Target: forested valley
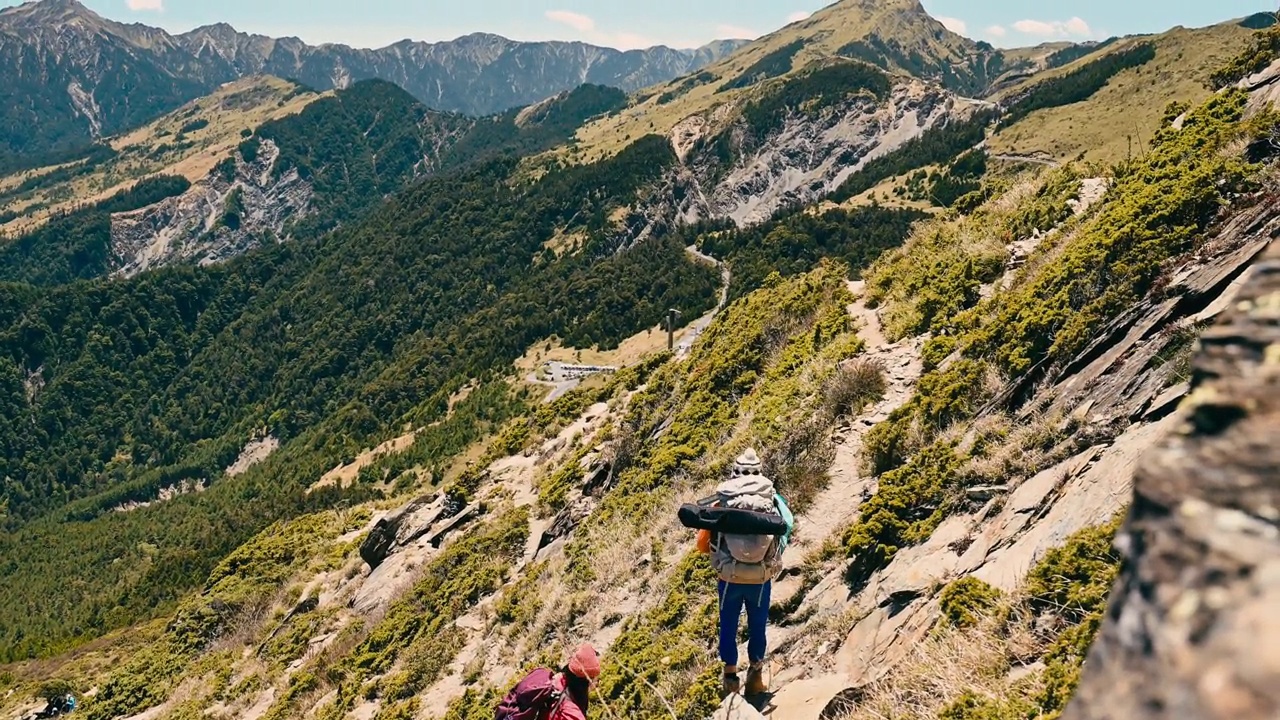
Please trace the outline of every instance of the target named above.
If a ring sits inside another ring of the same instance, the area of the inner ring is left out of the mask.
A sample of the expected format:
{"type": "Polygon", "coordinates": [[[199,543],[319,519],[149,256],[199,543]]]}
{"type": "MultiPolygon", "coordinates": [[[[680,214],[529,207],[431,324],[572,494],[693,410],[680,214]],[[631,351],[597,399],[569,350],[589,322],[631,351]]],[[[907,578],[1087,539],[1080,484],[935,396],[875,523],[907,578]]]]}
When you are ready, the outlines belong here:
{"type": "MultiPolygon", "coordinates": [[[[127,280],[83,280],[45,287],[13,282],[0,286],[0,444],[4,534],[0,539],[0,658],[13,659],[52,651],[163,611],[204,578],[221,557],[270,522],[312,509],[368,496],[369,488],[303,493],[326,471],[382,437],[444,418],[448,399],[466,383],[500,377],[531,344],[555,335],[576,346],[610,347],[659,321],[670,306],[695,319],[716,302],[718,271],[692,261],[673,237],[620,250],[609,216],[675,160],[666,143],[654,137],[601,164],[551,170],[536,183],[520,181],[516,156],[498,156],[423,179],[355,222],[260,249],[224,265],[168,268],[127,280]],[[283,442],[282,450],[241,476],[222,475],[248,441],[266,431],[283,442]],[[124,502],[145,502],[183,481],[209,483],[207,490],[127,512],[114,511],[124,502]],[[579,252],[558,256],[549,245],[562,232],[587,238],[579,252]]],[[[479,393],[474,403],[435,431],[476,437],[514,410],[504,393],[479,393]]]]}

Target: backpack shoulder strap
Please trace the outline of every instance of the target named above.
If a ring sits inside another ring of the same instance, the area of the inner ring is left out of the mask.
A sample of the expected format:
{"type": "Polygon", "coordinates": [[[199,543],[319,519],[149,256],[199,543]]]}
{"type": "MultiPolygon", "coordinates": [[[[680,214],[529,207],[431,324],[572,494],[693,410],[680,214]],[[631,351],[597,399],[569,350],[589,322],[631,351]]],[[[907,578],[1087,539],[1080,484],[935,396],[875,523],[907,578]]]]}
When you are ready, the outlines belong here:
{"type": "Polygon", "coordinates": [[[563,691],[557,688],[555,682],[555,676],[553,675],[550,687],[551,697],[552,702],[545,707],[539,714],[539,720],[550,720],[556,717],[563,705],[568,695],[567,687],[563,691]]]}

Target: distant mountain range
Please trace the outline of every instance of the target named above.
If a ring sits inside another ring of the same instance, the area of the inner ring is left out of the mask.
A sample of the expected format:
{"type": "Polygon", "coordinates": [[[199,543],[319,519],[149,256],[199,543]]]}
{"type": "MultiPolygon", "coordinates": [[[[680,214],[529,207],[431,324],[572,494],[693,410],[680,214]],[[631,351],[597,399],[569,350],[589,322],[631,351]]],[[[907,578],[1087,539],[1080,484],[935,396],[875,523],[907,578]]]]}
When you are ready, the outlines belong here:
{"type": "Polygon", "coordinates": [[[691,51],[660,47],[625,52],[576,42],[518,42],[490,34],[473,34],[440,44],[405,41],[374,51],[338,45],[311,46],[296,38],[278,39],[242,33],[223,23],[176,35],[141,24],[124,24],[102,17],[74,0],[40,0],[0,11],[0,61],[11,73],[0,89],[0,172],[34,164],[33,157],[48,162],[50,152],[74,153],[96,138],[129,128],[205,94],[225,82],[261,73],[294,79],[320,90],[346,87],[360,79],[379,78],[400,85],[433,109],[481,116],[530,104],[587,82],[631,90],[669,80],[724,58],[747,41],[725,39],[691,51]]]}

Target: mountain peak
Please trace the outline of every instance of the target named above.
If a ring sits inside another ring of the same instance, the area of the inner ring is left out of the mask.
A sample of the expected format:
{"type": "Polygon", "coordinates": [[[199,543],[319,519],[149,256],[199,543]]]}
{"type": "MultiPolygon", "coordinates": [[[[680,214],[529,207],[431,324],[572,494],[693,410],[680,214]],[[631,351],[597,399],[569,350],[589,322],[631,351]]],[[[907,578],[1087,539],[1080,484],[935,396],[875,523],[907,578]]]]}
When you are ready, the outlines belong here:
{"type": "Polygon", "coordinates": [[[920,0],[841,0],[814,14],[814,17],[824,17],[837,20],[840,24],[857,23],[874,23],[891,18],[918,17],[932,19],[920,0]]]}
{"type": "Polygon", "coordinates": [[[105,22],[103,18],[76,0],[37,0],[0,11],[0,21],[18,25],[41,25],[45,26],[75,24],[101,25],[105,22]]]}

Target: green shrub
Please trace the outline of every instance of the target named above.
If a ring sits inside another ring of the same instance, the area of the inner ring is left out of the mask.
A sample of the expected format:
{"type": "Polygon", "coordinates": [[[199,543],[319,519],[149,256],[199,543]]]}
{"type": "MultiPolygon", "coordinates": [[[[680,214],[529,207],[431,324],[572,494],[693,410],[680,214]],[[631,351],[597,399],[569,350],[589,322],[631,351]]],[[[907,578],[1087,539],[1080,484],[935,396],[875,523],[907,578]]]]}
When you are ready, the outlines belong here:
{"type": "Polygon", "coordinates": [[[527,628],[536,618],[543,605],[542,595],[540,591],[549,567],[544,562],[525,568],[518,580],[506,586],[495,605],[495,616],[498,622],[512,634],[527,628]]]}
{"type": "Polygon", "coordinates": [[[887,338],[894,340],[927,332],[954,331],[956,316],[978,304],[981,298],[981,287],[998,279],[1004,271],[1008,250],[990,226],[997,221],[982,213],[973,217],[939,220],[919,226],[903,247],[881,257],[865,274],[867,305],[873,307],[886,306],[882,314],[887,338]]]}
{"type": "Polygon", "coordinates": [[[75,688],[69,681],[59,679],[44,681],[36,692],[37,697],[47,702],[51,702],[69,695],[77,695],[75,688]]]}
{"type": "MultiPolygon", "coordinates": [[[[1050,551],[1031,569],[1025,587],[1025,610],[1034,618],[1044,615],[1056,616],[1064,625],[1039,659],[1046,667],[1039,674],[1009,686],[1004,696],[986,697],[967,690],[938,713],[940,720],[1022,720],[1026,718],[1057,718],[1064,710],[1078,686],[1082,664],[1102,622],[1107,592],[1120,565],[1109,545],[1122,519],[1119,515],[1107,524],[1082,530],[1072,535],[1063,546],[1050,551]]],[[[998,593],[988,585],[972,578],[965,578],[948,585],[942,596],[942,613],[957,626],[966,627],[970,618],[983,614],[975,606],[990,608],[997,602],[998,593]]]]}
{"type": "Polygon", "coordinates": [[[975,626],[984,615],[991,611],[1001,596],[999,590],[972,576],[965,576],[947,585],[940,597],[941,610],[944,617],[954,626],[963,628],[975,626]]]}
{"type": "Polygon", "coordinates": [[[663,699],[653,692],[654,687],[665,688],[665,700],[674,703],[677,716],[684,718],[707,718],[719,703],[718,690],[719,670],[711,661],[711,648],[717,636],[716,576],[705,557],[692,551],[680,563],[666,589],[664,599],[648,612],[627,622],[622,633],[604,656],[597,692],[618,717],[659,719],[669,717],[663,699]]]}
{"type": "Polygon", "coordinates": [[[930,430],[940,430],[956,422],[969,419],[990,396],[986,380],[988,368],[985,362],[963,358],[951,364],[946,370],[936,370],[922,376],[917,385],[917,393],[913,404],[916,409],[924,427],[930,430]]]}
{"type": "Polygon", "coordinates": [[[327,627],[332,617],[332,612],[322,611],[292,617],[286,627],[281,629],[263,649],[263,655],[276,663],[279,667],[283,667],[303,656],[310,646],[311,639],[321,634],[327,627]]]}
{"type": "Polygon", "coordinates": [[[861,507],[858,521],[845,534],[844,543],[847,554],[852,558],[849,570],[849,582],[855,586],[861,585],[876,571],[885,568],[900,549],[926,539],[946,515],[946,490],[954,484],[960,461],[951,444],[935,443],[921,452],[903,467],[886,473],[881,477],[877,493],[861,507]]]}
{"type": "Polygon", "coordinates": [[[1046,232],[1066,221],[1072,212],[1069,201],[1078,197],[1082,184],[1079,172],[1074,165],[1069,164],[1047,173],[1045,181],[1033,196],[1020,204],[1004,222],[1004,229],[1010,239],[1025,239],[1037,232],[1046,232]]]}
{"type": "Polygon", "coordinates": [[[1119,559],[1111,543],[1124,517],[1118,516],[1108,524],[1083,530],[1075,534],[1061,547],[1051,550],[1029,573],[1026,586],[1030,607],[1038,613],[1052,612],[1073,623],[1079,623],[1088,617],[1103,610],[1118,569],[1119,559]]]}
{"type": "Polygon", "coordinates": [[[420,707],[420,702],[418,698],[414,697],[409,699],[395,702],[381,709],[374,720],[415,720],[418,714],[420,707]]]}
{"type": "Polygon", "coordinates": [[[1275,26],[1258,32],[1252,36],[1249,46],[1210,76],[1209,85],[1215,91],[1237,83],[1247,77],[1263,70],[1280,54],[1280,26],[1275,26]]]}
{"type": "Polygon", "coordinates": [[[929,338],[922,347],[921,354],[924,372],[928,372],[935,369],[954,352],[957,342],[955,336],[941,335],[929,338]]]}
{"type": "Polygon", "coordinates": [[[916,420],[914,408],[908,405],[899,408],[891,413],[888,418],[874,426],[863,438],[863,456],[871,474],[880,475],[901,466],[913,452],[919,449],[916,439],[915,424],[916,420]]]}
{"type": "Polygon", "coordinates": [[[553,513],[561,510],[565,507],[569,493],[575,487],[581,485],[585,471],[581,464],[582,459],[593,448],[594,444],[590,442],[583,442],[579,448],[549,477],[543,480],[539,486],[539,503],[542,508],[553,513]]]}
{"type": "Polygon", "coordinates": [[[479,527],[450,544],[425,567],[420,578],[407,594],[397,601],[363,641],[338,667],[342,678],[334,704],[338,714],[347,711],[359,695],[367,678],[387,671],[401,659],[399,672],[384,681],[385,695],[392,700],[409,699],[439,676],[463,644],[462,633],[453,622],[483,598],[501,587],[510,568],[523,553],[529,530],[527,509],[519,509],[479,527]]]}
{"type": "Polygon", "coordinates": [[[1036,717],[1034,709],[1030,704],[1015,698],[995,698],[980,696],[971,691],[965,691],[961,696],[939,712],[938,720],[1025,720],[1036,717]]]}

